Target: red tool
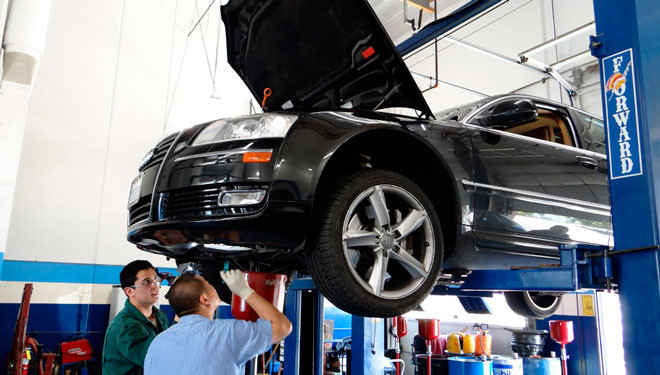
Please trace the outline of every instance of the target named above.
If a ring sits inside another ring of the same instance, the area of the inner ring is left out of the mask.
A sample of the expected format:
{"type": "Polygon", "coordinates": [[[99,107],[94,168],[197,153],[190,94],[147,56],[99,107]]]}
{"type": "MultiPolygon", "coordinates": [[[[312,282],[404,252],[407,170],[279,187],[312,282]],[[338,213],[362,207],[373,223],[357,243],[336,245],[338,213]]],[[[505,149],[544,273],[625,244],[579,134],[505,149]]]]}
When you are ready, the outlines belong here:
{"type": "Polygon", "coordinates": [[[427,342],[427,353],[428,357],[427,372],[428,375],[431,375],[431,368],[432,348],[431,350],[432,341],[438,338],[440,334],[439,327],[439,323],[437,319],[422,319],[418,321],[419,333],[427,342]]]}
{"type": "Polygon", "coordinates": [[[21,305],[19,309],[18,317],[16,322],[10,355],[11,355],[8,365],[8,369],[7,373],[11,375],[20,375],[21,371],[21,363],[23,358],[25,345],[25,339],[27,322],[29,314],[29,309],[30,301],[33,289],[33,284],[29,283],[24,285],[24,290],[21,305]]]}
{"type": "Polygon", "coordinates": [[[29,314],[30,301],[33,289],[33,284],[27,283],[24,287],[23,295],[15,327],[11,350],[7,370],[7,374],[12,375],[18,375],[27,374],[29,363],[33,356],[38,360],[38,371],[39,375],[49,375],[52,373],[54,362],[56,355],[52,353],[42,353],[40,345],[32,338],[26,336],[26,331],[29,314]],[[42,364],[41,360],[45,360],[45,370],[42,364]]]}
{"type": "Polygon", "coordinates": [[[561,356],[563,371],[563,375],[568,375],[567,368],[567,361],[568,357],[566,351],[565,345],[573,341],[574,339],[573,329],[573,325],[571,321],[549,321],[550,331],[550,335],[553,341],[554,341],[561,345],[561,356]]]}
{"type": "Polygon", "coordinates": [[[161,279],[162,280],[167,281],[169,286],[173,286],[172,285],[176,279],[176,276],[169,272],[162,272],[158,273],[158,275],[161,279]]]}
{"type": "Polygon", "coordinates": [[[65,365],[83,361],[88,361],[92,359],[92,349],[87,339],[81,339],[77,340],[68,342],[64,342],[60,344],[61,354],[61,359],[62,365],[65,365]]]}

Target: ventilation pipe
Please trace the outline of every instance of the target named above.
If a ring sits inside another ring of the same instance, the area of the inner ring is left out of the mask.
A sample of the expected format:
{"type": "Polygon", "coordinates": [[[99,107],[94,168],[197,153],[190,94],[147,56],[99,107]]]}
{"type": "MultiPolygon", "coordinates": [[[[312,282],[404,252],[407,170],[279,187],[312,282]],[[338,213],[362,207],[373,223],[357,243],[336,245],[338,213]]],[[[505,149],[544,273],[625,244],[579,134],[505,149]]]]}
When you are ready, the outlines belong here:
{"type": "Polygon", "coordinates": [[[5,32],[3,43],[4,55],[2,80],[31,86],[33,82],[44,46],[51,4],[50,0],[13,0],[9,6],[5,32]]]}
{"type": "Polygon", "coordinates": [[[51,0],[14,0],[9,3],[2,45],[3,49],[0,88],[0,279],[2,270],[2,263],[6,246],[14,194],[30,95],[45,42],[47,28],[51,4],[51,0]]]}

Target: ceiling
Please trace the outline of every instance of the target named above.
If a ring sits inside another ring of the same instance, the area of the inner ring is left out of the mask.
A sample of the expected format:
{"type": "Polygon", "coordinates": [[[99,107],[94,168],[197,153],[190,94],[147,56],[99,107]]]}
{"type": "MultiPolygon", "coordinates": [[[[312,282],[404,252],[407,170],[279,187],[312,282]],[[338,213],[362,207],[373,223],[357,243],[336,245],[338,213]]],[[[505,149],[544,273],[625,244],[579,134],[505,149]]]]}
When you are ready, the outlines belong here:
{"type": "MultiPolygon", "coordinates": [[[[587,53],[590,34],[595,34],[593,25],[549,48],[528,55],[533,58],[529,64],[521,64],[519,54],[524,51],[590,23],[594,20],[592,0],[559,1],[555,0],[505,0],[488,11],[431,43],[404,57],[420,88],[425,91],[436,84],[434,49],[438,51],[438,86],[425,92],[425,97],[434,111],[455,106],[491,95],[512,92],[530,92],[535,95],[566,101],[568,97],[556,81],[543,72],[544,68],[576,55],[580,57],[554,68],[580,91],[584,85],[594,83],[575,81],[576,67],[581,74],[584,68],[598,76],[597,60],[587,53]]],[[[396,45],[413,36],[414,32],[410,24],[404,23],[404,3],[400,0],[368,0],[396,45]]],[[[438,18],[442,17],[467,4],[470,0],[443,0],[438,8],[438,18]]],[[[423,11],[421,27],[433,21],[433,12],[423,11]]],[[[408,19],[419,17],[419,8],[408,4],[408,19]]]]}

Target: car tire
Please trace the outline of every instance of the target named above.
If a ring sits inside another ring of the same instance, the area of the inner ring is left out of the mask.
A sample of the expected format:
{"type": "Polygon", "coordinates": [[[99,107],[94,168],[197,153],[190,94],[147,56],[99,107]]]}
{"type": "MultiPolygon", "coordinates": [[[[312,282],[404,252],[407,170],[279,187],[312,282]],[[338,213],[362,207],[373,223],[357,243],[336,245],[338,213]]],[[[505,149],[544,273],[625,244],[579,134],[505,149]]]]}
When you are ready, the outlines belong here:
{"type": "Polygon", "coordinates": [[[516,313],[522,316],[530,318],[546,318],[554,314],[558,309],[563,296],[560,294],[547,294],[540,292],[534,292],[524,291],[522,292],[504,292],[505,299],[510,308],[516,313]]]}
{"type": "Polygon", "coordinates": [[[400,174],[385,170],[368,170],[355,173],[340,180],[336,183],[316,214],[315,240],[306,257],[309,270],[321,293],[337,307],[354,315],[374,317],[388,317],[400,315],[418,306],[428,295],[434,287],[442,264],[443,246],[440,221],[431,201],[418,185],[400,174]],[[380,272],[384,265],[385,272],[380,272]]]}
{"type": "Polygon", "coordinates": [[[215,262],[203,261],[199,261],[199,270],[201,274],[216,290],[221,300],[226,303],[231,305],[232,293],[226,285],[221,278],[219,273],[224,267],[220,264],[215,262]]]}

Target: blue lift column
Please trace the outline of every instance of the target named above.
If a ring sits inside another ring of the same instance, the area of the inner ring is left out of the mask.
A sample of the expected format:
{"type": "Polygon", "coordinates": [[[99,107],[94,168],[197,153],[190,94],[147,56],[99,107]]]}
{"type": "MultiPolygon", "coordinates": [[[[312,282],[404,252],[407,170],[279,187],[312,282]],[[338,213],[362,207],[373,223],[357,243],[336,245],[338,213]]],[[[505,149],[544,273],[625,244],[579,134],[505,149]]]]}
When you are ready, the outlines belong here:
{"type": "Polygon", "coordinates": [[[625,360],[628,374],[641,374],[660,368],[660,358],[655,347],[649,344],[657,341],[660,330],[660,265],[659,242],[660,153],[660,47],[660,3],[656,0],[594,0],[594,6],[597,36],[592,38],[592,54],[600,59],[601,79],[603,86],[603,110],[607,130],[610,189],[615,242],[614,251],[610,253],[614,260],[616,278],[619,288],[622,311],[625,360]]]}

